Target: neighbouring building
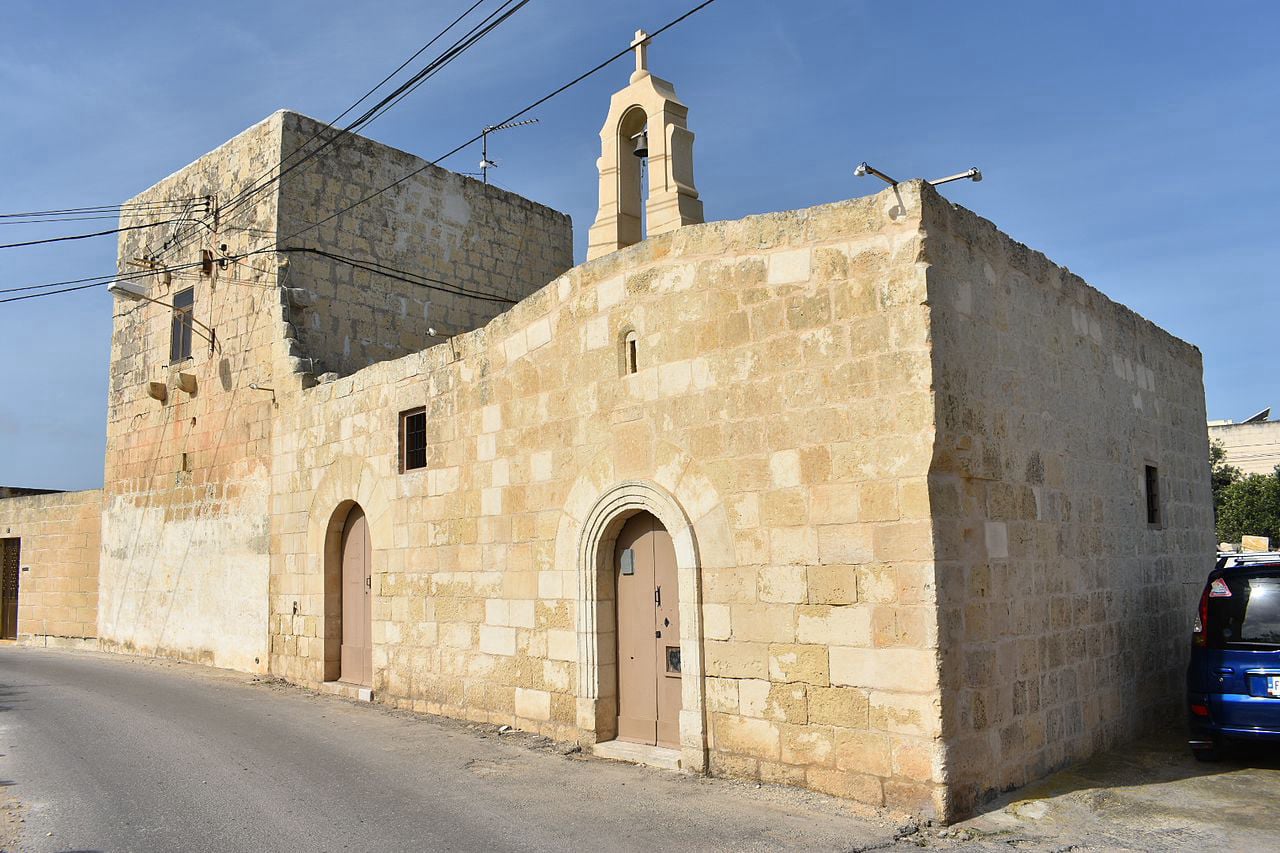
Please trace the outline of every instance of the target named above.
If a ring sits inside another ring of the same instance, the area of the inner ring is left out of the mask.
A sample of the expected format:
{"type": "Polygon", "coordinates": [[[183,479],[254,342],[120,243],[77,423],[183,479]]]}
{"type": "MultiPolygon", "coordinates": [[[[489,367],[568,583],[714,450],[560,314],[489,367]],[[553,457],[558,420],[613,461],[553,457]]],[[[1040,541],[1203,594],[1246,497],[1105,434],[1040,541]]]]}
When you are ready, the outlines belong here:
{"type": "Polygon", "coordinates": [[[104,490],[0,501],[0,531],[22,542],[19,629],[24,636],[96,637],[101,648],[229,666],[421,711],[520,727],[656,764],[795,785],[943,819],[959,818],[993,795],[1120,742],[1175,711],[1195,591],[1214,550],[1200,353],[917,180],[838,204],[706,224],[693,177],[693,137],[673,86],[648,74],[641,40],[631,85],[614,98],[602,135],[600,206],[586,264],[572,266],[570,221],[555,211],[359,137],[345,136],[312,157],[327,131],[309,118],[281,111],[133,199],[210,198],[186,242],[160,227],[123,234],[121,270],[144,270],[145,299],[115,302],[104,490]],[[285,173],[268,192],[241,194],[281,162],[285,173]],[[637,147],[649,157],[649,196],[642,199],[637,147]],[[50,616],[49,606],[79,614],[96,601],[96,620],[50,616]],[[411,173],[415,175],[336,218],[332,214],[411,173]]]}
{"type": "Polygon", "coordinates": [[[1228,420],[1209,421],[1208,426],[1209,439],[1220,443],[1225,451],[1224,463],[1238,468],[1245,475],[1262,474],[1271,475],[1280,464],[1280,421],[1268,420],[1269,408],[1257,415],[1239,423],[1228,420]]]}

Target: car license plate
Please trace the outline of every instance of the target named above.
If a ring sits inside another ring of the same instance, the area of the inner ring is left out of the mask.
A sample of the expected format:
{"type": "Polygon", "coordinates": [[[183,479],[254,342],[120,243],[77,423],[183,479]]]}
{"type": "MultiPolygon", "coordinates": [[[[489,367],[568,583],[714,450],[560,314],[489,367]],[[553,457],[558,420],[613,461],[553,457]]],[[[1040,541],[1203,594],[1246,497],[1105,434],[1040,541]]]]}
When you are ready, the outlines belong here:
{"type": "Polygon", "coordinates": [[[1274,697],[1280,697],[1280,677],[1276,676],[1270,676],[1266,678],[1267,684],[1267,695],[1274,697]]]}

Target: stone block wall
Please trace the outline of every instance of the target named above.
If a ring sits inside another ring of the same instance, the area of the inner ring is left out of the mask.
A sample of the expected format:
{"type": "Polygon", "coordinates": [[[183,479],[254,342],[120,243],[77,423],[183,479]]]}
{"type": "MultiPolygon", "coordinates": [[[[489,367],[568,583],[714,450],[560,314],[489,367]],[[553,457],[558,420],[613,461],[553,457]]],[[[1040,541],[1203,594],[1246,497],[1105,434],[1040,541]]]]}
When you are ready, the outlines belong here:
{"type": "MultiPolygon", "coordinates": [[[[141,278],[156,303],[115,300],[104,483],[105,500],[99,623],[103,648],[133,653],[167,656],[249,671],[265,671],[270,529],[270,439],[275,389],[297,379],[285,341],[274,254],[259,254],[224,265],[217,261],[207,273],[196,267],[141,278]],[[176,293],[194,287],[195,331],[190,359],[170,364],[171,304],[176,293]],[[194,378],[193,390],[183,389],[183,374],[194,378]],[[164,400],[149,395],[153,386],[163,391],[164,400]]],[[[177,246],[168,244],[174,229],[166,225],[122,233],[119,250],[121,270],[136,271],[133,259],[155,256],[166,266],[199,263],[202,250],[235,255],[271,247],[276,218],[276,193],[267,190],[240,204],[233,198],[279,164],[283,114],[277,113],[131,200],[144,203],[215,194],[219,214],[198,217],[217,228],[183,225],[177,246]]]]}
{"type": "Polygon", "coordinates": [[[312,119],[287,111],[281,114],[285,173],[279,185],[279,232],[282,249],[320,248],[328,255],[289,250],[284,286],[305,289],[307,302],[290,308],[289,318],[300,354],[315,361],[310,372],[348,374],[374,363],[418,352],[443,340],[428,334],[453,335],[475,329],[572,266],[572,227],[568,216],[491,185],[436,167],[416,157],[350,133],[337,136],[312,119]],[[328,222],[330,215],[376,193],[375,198],[328,222]],[[353,259],[360,267],[329,255],[353,259]]]}
{"type": "Polygon", "coordinates": [[[923,222],[937,410],[937,442],[928,485],[935,526],[947,778],[952,791],[951,813],[963,815],[985,799],[1128,739],[1178,711],[1196,597],[1214,554],[1200,353],[998,230],[993,225],[924,188],[923,222]],[[1158,468],[1161,522],[1147,524],[1144,466],[1158,468]]]}
{"type": "Polygon", "coordinates": [[[18,539],[20,549],[20,565],[29,569],[19,573],[19,600],[17,630],[20,641],[42,645],[89,645],[97,635],[98,576],[102,501],[102,490],[62,492],[0,499],[0,539],[18,539]]]}
{"type": "Polygon", "coordinates": [[[686,768],[806,786],[869,802],[937,814],[942,800],[937,649],[927,477],[933,440],[928,318],[915,195],[907,191],[802,211],[685,228],[571,270],[483,328],[442,345],[282,398],[273,437],[274,491],[270,671],[307,685],[324,678],[326,537],[335,517],[355,500],[368,516],[373,544],[374,689],[378,699],[418,710],[502,723],[587,742],[611,737],[615,689],[611,608],[594,569],[591,535],[613,497],[631,509],[650,505],[675,538],[680,569],[684,709],[680,730],[686,768]],[[397,414],[428,408],[428,468],[398,474],[397,414]],[[624,374],[623,340],[636,332],[640,370],[624,374]]]}
{"type": "Polygon", "coordinates": [[[1257,423],[1225,424],[1210,426],[1208,432],[1210,440],[1220,442],[1226,452],[1225,459],[1227,464],[1238,467],[1244,475],[1260,474],[1271,475],[1280,464],[1280,421],[1265,421],[1257,423]]]}

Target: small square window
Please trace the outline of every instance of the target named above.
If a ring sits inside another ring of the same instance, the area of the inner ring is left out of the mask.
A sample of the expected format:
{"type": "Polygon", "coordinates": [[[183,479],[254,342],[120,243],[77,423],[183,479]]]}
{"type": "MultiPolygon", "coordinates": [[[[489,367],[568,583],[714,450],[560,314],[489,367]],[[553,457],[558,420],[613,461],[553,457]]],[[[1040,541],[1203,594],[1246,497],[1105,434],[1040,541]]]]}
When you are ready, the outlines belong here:
{"type": "Polygon", "coordinates": [[[425,468],[427,464],[426,441],[426,417],[425,408],[419,408],[400,413],[400,422],[401,472],[425,468]]]}
{"type": "Polygon", "coordinates": [[[1145,465],[1145,491],[1147,524],[1153,526],[1161,526],[1161,508],[1159,492],[1159,478],[1157,466],[1145,465]]]}

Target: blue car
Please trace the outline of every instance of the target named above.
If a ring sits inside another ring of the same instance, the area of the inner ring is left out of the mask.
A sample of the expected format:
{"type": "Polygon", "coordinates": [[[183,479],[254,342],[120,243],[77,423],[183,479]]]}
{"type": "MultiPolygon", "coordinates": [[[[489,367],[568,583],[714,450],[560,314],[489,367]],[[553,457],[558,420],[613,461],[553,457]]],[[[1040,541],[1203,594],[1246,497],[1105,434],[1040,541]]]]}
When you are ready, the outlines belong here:
{"type": "Polygon", "coordinates": [[[1219,760],[1227,746],[1236,741],[1280,741],[1280,554],[1262,554],[1220,559],[1205,585],[1194,624],[1192,653],[1187,675],[1187,690],[1190,745],[1196,758],[1203,761],[1219,760]]]}

